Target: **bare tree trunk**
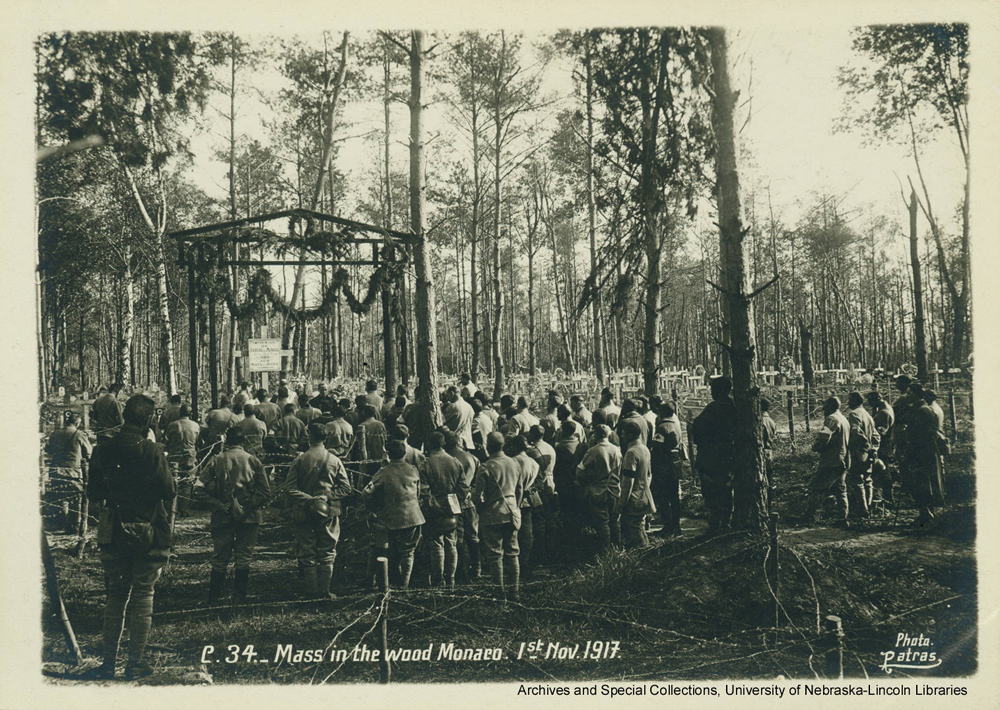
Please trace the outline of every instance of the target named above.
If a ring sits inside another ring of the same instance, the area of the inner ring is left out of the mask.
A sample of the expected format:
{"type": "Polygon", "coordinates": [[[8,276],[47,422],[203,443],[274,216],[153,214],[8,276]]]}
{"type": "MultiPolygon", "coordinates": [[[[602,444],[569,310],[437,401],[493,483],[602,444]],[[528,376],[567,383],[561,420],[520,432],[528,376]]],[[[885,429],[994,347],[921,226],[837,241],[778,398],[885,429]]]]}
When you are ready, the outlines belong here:
{"type": "Polygon", "coordinates": [[[761,435],[760,394],[757,386],[756,348],[753,323],[752,295],[748,294],[745,235],[741,220],[740,192],[737,162],[736,134],[733,126],[736,97],[730,86],[725,29],[711,28],[707,32],[711,47],[714,91],[712,120],[717,144],[716,151],[717,196],[721,242],[720,264],[726,274],[727,302],[732,340],[729,345],[730,360],[733,374],[733,390],[737,421],[734,442],[734,522],[738,527],[758,533],[766,531],[768,505],[761,435]]]}
{"type": "MultiPolygon", "coordinates": [[[[348,42],[349,34],[345,30],[339,51],[340,55],[340,65],[335,77],[329,76],[324,87],[324,95],[329,97],[326,108],[327,112],[323,129],[323,144],[318,173],[309,206],[309,210],[315,210],[323,193],[325,182],[328,178],[329,168],[333,153],[333,134],[337,124],[337,110],[341,91],[345,83],[348,54],[348,42]]],[[[289,304],[295,305],[303,288],[305,265],[298,265],[289,304]]],[[[283,336],[283,347],[287,349],[292,329],[295,325],[295,319],[288,319],[283,336]]],[[[287,358],[282,357],[282,369],[287,369],[287,358]]]]}
{"type": "MultiPolygon", "coordinates": [[[[588,226],[590,249],[591,272],[597,284],[598,270],[596,234],[596,207],[594,177],[595,168],[594,163],[593,79],[592,64],[592,43],[589,33],[585,33],[585,45],[584,56],[586,88],[585,99],[587,134],[586,154],[588,226]]],[[[595,372],[598,381],[603,385],[606,379],[605,364],[603,349],[605,340],[601,319],[601,290],[596,288],[591,306],[593,322],[593,340],[595,372]]]]}
{"type": "Polygon", "coordinates": [[[123,287],[123,309],[121,321],[121,336],[119,344],[120,373],[117,381],[127,388],[133,384],[133,376],[131,364],[131,356],[134,326],[134,277],[131,262],[131,246],[123,240],[123,251],[124,267],[122,283],[123,287]]]}
{"type": "Polygon", "coordinates": [[[440,424],[441,416],[437,401],[437,358],[434,284],[426,235],[424,229],[425,188],[424,184],[422,95],[424,48],[424,32],[416,30],[411,32],[410,65],[411,82],[410,111],[410,206],[411,230],[417,239],[414,251],[416,279],[417,368],[418,384],[416,395],[424,414],[425,431],[417,433],[422,440],[440,424]]]}
{"type": "MultiPolygon", "coordinates": [[[[504,357],[500,339],[500,333],[503,313],[502,290],[500,276],[500,254],[499,250],[501,233],[500,224],[502,191],[501,186],[501,153],[504,125],[501,118],[501,103],[498,95],[494,102],[494,204],[492,246],[493,315],[491,336],[493,349],[494,389],[493,394],[494,400],[499,400],[503,392],[504,380],[504,357]]],[[[500,64],[498,70],[498,81],[503,72],[503,65],[506,54],[506,47],[503,32],[501,35],[500,64]]]]}

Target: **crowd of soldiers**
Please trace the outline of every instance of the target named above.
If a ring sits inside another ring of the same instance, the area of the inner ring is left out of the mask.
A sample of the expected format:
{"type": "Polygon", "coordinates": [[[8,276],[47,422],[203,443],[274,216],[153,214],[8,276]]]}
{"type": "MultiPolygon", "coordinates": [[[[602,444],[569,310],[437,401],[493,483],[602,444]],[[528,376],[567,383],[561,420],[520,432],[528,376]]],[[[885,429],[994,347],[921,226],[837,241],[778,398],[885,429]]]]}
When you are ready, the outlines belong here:
{"type": "MultiPolygon", "coordinates": [[[[542,411],[532,412],[525,398],[506,395],[493,402],[467,376],[441,393],[441,427],[428,428],[426,413],[401,385],[392,401],[382,399],[373,380],[354,399],[333,397],[323,385],[313,397],[280,384],[275,396],[245,384],[197,423],[177,394],[160,413],[147,395],[135,394],[122,407],[115,384],[92,404],[98,442],[94,449],[71,417],[49,440],[50,455],[68,480],[78,476],[81,459],[91,457],[87,497],[101,507],[98,540],[109,589],[104,621],[104,659],[98,677],[112,677],[127,604],[131,628],[126,678],[151,672],[142,657],[152,611],[153,587],[170,555],[179,481],[209,511],[213,546],[208,604],[219,602],[233,560],[233,601],[246,601],[253,553],[265,510],[281,494],[287,495],[304,595],[329,600],[344,506],[363,503],[371,533],[366,584],[374,584],[378,557],[387,556],[392,587],[408,588],[418,547],[423,543],[431,585],[449,588],[488,572],[499,598],[519,598],[521,573],[553,553],[555,533],[563,529],[572,540],[592,528],[596,550],[647,545],[652,519],[658,519],[660,536],[680,536],[680,480],[688,452],[674,403],[655,396],[628,398],[619,405],[607,387],[592,412],[583,397],[549,392],[542,411]],[[267,453],[295,457],[281,480],[261,462],[267,453]]],[[[941,464],[943,415],[932,394],[904,376],[896,380],[902,395],[891,407],[878,392],[868,393],[869,415],[858,392],[850,394],[846,418],[835,396],[825,401],[825,424],[813,447],[820,457],[803,520],[810,521],[831,489],[837,497],[841,524],[846,525],[850,511],[863,516],[873,507],[876,486],[885,501],[893,498],[891,469],[920,507],[919,522],[926,525],[943,499],[941,464]]],[[[733,448],[736,419],[729,378],[711,380],[712,400],[689,425],[711,534],[729,527],[733,506],[733,448]]],[[[774,486],[771,462],[776,429],[764,401],[762,433],[768,483],[774,486]]]]}

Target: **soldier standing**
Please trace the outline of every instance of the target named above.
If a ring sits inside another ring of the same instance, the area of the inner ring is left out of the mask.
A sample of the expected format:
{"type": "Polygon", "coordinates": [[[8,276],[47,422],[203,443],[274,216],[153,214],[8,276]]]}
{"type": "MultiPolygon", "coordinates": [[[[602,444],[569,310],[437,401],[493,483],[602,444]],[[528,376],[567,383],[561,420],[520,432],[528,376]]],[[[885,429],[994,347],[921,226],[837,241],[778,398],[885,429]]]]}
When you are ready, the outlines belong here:
{"type": "Polygon", "coordinates": [[[58,505],[61,510],[65,533],[76,534],[80,523],[82,497],[84,493],[82,461],[91,457],[92,448],[88,435],[77,427],[77,414],[68,411],[65,416],[64,427],[53,432],[50,436],[46,446],[46,452],[50,459],[49,490],[52,505],[58,505]]]}
{"type": "Polygon", "coordinates": [[[121,383],[115,382],[109,386],[108,391],[96,399],[92,407],[98,444],[113,437],[118,430],[123,424],[123,411],[118,395],[122,388],[121,383]]]}
{"type": "Polygon", "coordinates": [[[650,468],[650,452],[641,438],[638,426],[632,423],[627,423],[622,430],[625,448],[621,466],[621,492],[616,502],[616,512],[620,513],[623,541],[626,547],[644,547],[649,543],[644,524],[645,517],[656,512],[650,488],[651,473],[650,468]]]}
{"type": "Polygon", "coordinates": [[[891,504],[894,500],[893,489],[893,481],[889,467],[893,457],[893,443],[895,416],[892,406],[886,402],[878,391],[871,391],[866,395],[879,440],[877,455],[873,463],[873,484],[879,486],[883,500],[891,504]]]}
{"type": "Polygon", "coordinates": [[[606,551],[611,545],[620,543],[620,530],[617,503],[620,493],[620,472],[622,457],[620,449],[607,441],[611,430],[605,425],[598,425],[594,431],[595,444],[587,450],[577,468],[576,481],[581,490],[582,502],[598,533],[598,551],[606,551]]]}
{"type": "Polygon", "coordinates": [[[193,479],[197,462],[197,444],[201,429],[198,424],[190,419],[188,406],[182,403],[178,411],[179,417],[168,426],[164,435],[164,440],[169,463],[178,482],[178,493],[175,512],[187,513],[193,492],[193,479]]]}
{"type": "Polygon", "coordinates": [[[310,449],[297,457],[290,468],[287,481],[292,502],[293,529],[297,544],[297,555],[304,569],[306,595],[329,599],[337,598],[329,592],[340,533],[341,499],[351,493],[352,489],[342,462],[324,447],[326,433],[323,426],[315,423],[309,426],[310,449]]]}
{"type": "Polygon", "coordinates": [[[650,448],[652,483],[651,490],[663,525],[661,534],[666,536],[682,534],[680,526],[680,485],[683,461],[687,459],[686,449],[679,419],[670,402],[663,402],[660,407],[659,417],[650,448]]]}
{"type": "Polygon", "coordinates": [[[431,548],[431,583],[433,587],[443,586],[454,589],[458,557],[457,548],[458,518],[461,514],[461,502],[467,497],[468,491],[463,474],[463,467],[458,461],[444,451],[445,436],[437,431],[428,436],[426,457],[420,470],[421,496],[424,502],[425,533],[431,548]]]}
{"type": "Polygon", "coordinates": [[[713,533],[728,528],[732,514],[733,504],[732,469],[732,455],[736,418],[734,403],[729,396],[732,384],[728,376],[711,379],[710,390],[713,399],[691,423],[691,433],[693,442],[697,448],[696,466],[701,480],[702,495],[709,514],[708,532],[713,533]]]}
{"type": "Polygon", "coordinates": [[[769,413],[771,405],[770,401],[762,397],[760,403],[762,426],[761,432],[762,436],[762,444],[765,466],[765,471],[768,487],[771,492],[776,488],[773,479],[773,449],[777,436],[777,425],[771,417],[769,413]]]}
{"type": "Polygon", "coordinates": [[[497,588],[499,598],[505,599],[508,585],[515,600],[519,598],[520,571],[517,532],[521,524],[520,503],[523,493],[521,470],[518,464],[504,453],[505,440],[501,433],[494,431],[487,438],[486,446],[489,459],[479,467],[473,494],[473,501],[479,507],[480,521],[480,531],[484,555],[497,588]]]}
{"type": "Polygon", "coordinates": [[[145,649],[151,625],[155,585],[168,558],[172,540],[170,514],[177,489],[161,446],[148,440],[147,436],[154,414],[155,402],[141,393],[130,398],[124,407],[122,427],[113,437],[98,444],[94,452],[87,495],[91,501],[103,501],[105,505],[99,523],[98,540],[107,593],[103,626],[103,663],[94,671],[97,678],[109,679],[115,676],[115,665],[127,607],[129,611],[130,640],[125,675],[129,680],[149,675],[154,671],[145,660],[145,649]]]}
{"type": "Polygon", "coordinates": [[[463,577],[468,581],[477,581],[481,573],[479,526],[479,517],[472,499],[472,492],[480,464],[479,458],[462,448],[457,434],[449,431],[445,435],[445,451],[457,460],[462,467],[462,477],[466,492],[465,498],[461,501],[461,514],[457,531],[458,565],[463,577]]]}
{"type": "Polygon", "coordinates": [[[244,449],[245,435],[241,428],[232,428],[225,434],[225,448],[200,475],[195,487],[196,493],[212,511],[210,524],[213,547],[208,604],[218,603],[225,583],[229,560],[235,556],[234,601],[239,604],[245,603],[248,591],[249,573],[264,508],[270,495],[270,485],[261,463],[258,458],[244,449]]]}
{"type": "Polygon", "coordinates": [[[863,407],[863,398],[859,392],[851,392],[848,397],[849,410],[846,418],[850,427],[849,441],[848,445],[850,457],[849,490],[854,491],[858,517],[868,517],[873,498],[874,487],[872,477],[872,468],[874,456],[879,444],[879,436],[874,420],[863,407]]]}
{"type": "Polygon", "coordinates": [[[849,509],[846,480],[850,460],[848,446],[850,435],[850,426],[847,420],[840,412],[840,400],[836,397],[829,397],[824,404],[824,425],[811,448],[820,455],[818,470],[810,484],[807,506],[801,522],[806,525],[811,524],[817,511],[831,488],[835,489],[839,510],[837,524],[845,529],[849,527],[848,519],[849,509]]]}
{"type": "Polygon", "coordinates": [[[377,524],[375,528],[375,551],[387,550],[389,564],[390,584],[404,590],[408,589],[414,561],[414,554],[421,537],[421,527],[425,522],[419,503],[419,474],[416,468],[404,461],[405,443],[398,440],[392,440],[386,445],[389,461],[377,472],[363,492],[370,508],[377,514],[377,524]]]}

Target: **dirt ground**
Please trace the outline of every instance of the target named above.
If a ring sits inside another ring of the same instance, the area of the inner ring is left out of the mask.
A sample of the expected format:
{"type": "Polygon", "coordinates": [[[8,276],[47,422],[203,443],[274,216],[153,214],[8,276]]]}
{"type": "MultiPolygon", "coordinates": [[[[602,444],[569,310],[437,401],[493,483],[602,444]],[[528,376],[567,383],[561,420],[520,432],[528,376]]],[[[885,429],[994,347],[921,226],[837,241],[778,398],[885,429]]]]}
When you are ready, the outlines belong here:
{"type": "MultiPolygon", "coordinates": [[[[389,649],[431,650],[432,660],[397,661],[392,667],[393,682],[709,679],[825,677],[825,658],[834,641],[823,629],[825,615],[837,615],[843,620],[843,664],[846,677],[890,678],[879,666],[901,633],[929,638],[942,663],[932,670],[896,669],[893,675],[967,676],[977,669],[974,452],[971,441],[960,442],[948,463],[949,503],[929,530],[915,528],[911,501],[845,531],[827,526],[830,515],[808,529],[780,526],[778,586],[767,576],[768,542],[737,533],[706,538],[700,494],[690,476],[683,481],[685,514],[681,539],[652,538],[650,547],[594,557],[592,530],[558,532],[554,554],[524,571],[521,602],[498,602],[489,583],[460,584],[453,594],[426,587],[427,565],[419,558],[411,591],[390,593],[387,601],[363,582],[367,540],[366,519],[357,509],[346,512],[333,586],[340,599],[325,603],[302,600],[290,529],[283,510],[271,510],[263,525],[252,572],[249,604],[237,609],[224,597],[221,607],[206,607],[211,548],[207,512],[194,510],[178,521],[175,556],[157,586],[149,656],[160,672],[151,682],[279,683],[378,682],[378,663],[353,657],[330,660],[331,652],[378,649],[378,620],[387,613],[389,649]],[[437,658],[442,644],[460,649],[501,648],[500,659],[457,661],[437,658]],[[277,652],[283,643],[302,650],[325,649],[322,662],[296,661],[277,652]],[[532,654],[527,644],[541,640],[544,651],[532,654]],[[565,650],[548,652],[550,642],[565,650]]],[[[76,538],[50,534],[64,601],[85,656],[99,657],[104,590],[100,564],[92,548],[81,561],[72,556],[76,538]]],[[[813,463],[801,437],[796,447],[785,441],[776,461],[779,496],[774,507],[784,521],[800,509],[813,463]]],[[[45,609],[44,673],[56,683],[78,682],[57,621],[45,609]]]]}

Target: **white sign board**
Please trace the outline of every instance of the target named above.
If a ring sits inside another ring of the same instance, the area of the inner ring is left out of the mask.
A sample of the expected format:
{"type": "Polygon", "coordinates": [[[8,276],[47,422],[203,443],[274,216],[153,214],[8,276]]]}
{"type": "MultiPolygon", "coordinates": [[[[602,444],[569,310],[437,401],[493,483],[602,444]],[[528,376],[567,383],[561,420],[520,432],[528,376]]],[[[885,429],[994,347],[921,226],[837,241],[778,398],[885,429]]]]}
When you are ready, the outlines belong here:
{"type": "Polygon", "coordinates": [[[268,372],[281,370],[281,359],[283,352],[280,338],[269,338],[267,339],[249,339],[248,344],[248,371],[268,372]]]}

